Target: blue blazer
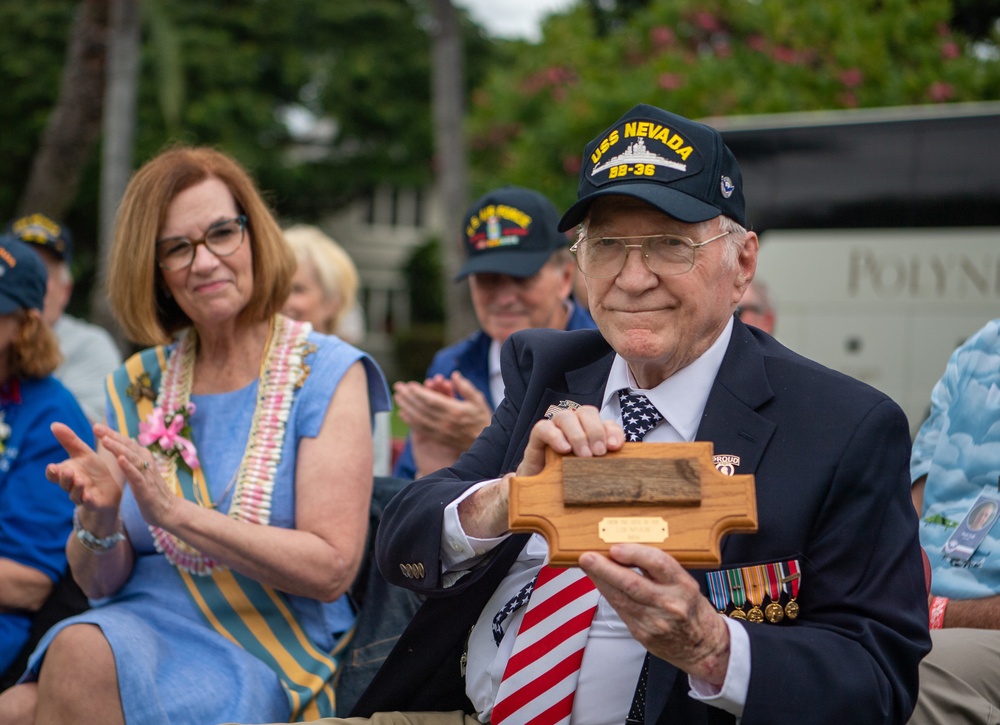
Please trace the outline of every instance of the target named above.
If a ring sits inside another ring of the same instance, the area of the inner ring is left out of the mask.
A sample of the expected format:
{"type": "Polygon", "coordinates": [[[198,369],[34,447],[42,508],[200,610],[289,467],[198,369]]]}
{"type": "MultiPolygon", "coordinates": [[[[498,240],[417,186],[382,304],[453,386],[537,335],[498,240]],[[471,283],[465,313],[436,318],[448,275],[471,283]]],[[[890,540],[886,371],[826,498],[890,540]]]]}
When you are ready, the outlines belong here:
{"type": "MultiPolygon", "coordinates": [[[[732,337],[710,394],[696,438],[714,443],[714,453],[740,456],[736,474],[754,474],[760,528],[756,534],[731,534],[722,542],[722,569],[798,559],[801,567],[798,620],[745,625],[750,641],[752,670],[742,724],[783,722],[905,724],[916,700],[918,663],[930,647],[926,591],[908,475],[909,435],[906,417],[893,401],[873,388],[795,354],[764,333],[735,321],[732,337]]],[[[442,587],[439,556],[443,509],[472,483],[513,471],[522,457],[531,429],[550,405],[564,399],[599,406],[614,353],[597,331],[529,330],[513,335],[502,351],[506,396],[491,425],[455,465],[405,488],[388,506],[375,544],[379,566],[389,581],[418,591],[428,597],[353,712],[473,709],[465,695],[460,660],[469,630],[522,547],[527,536],[513,535],[495,550],[488,562],[446,589],[442,587]]],[[[688,678],[667,662],[651,656],[646,705],[646,723],[732,723],[733,716],[688,697],[688,678]]],[[[707,596],[706,572],[692,571],[707,596]]]]}

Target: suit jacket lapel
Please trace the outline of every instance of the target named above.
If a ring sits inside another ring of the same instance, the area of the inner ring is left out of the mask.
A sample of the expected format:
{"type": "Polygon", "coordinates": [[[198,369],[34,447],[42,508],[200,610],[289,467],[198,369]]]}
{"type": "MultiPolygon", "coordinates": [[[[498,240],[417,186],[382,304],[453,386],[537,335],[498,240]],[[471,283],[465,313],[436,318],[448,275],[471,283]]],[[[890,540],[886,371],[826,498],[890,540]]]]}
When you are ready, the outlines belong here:
{"type": "Polygon", "coordinates": [[[736,320],[731,340],[710,393],[696,436],[697,440],[713,441],[715,454],[729,454],[739,456],[740,461],[734,473],[747,474],[755,470],[774,431],[774,423],[758,413],[758,409],[774,396],[765,371],[764,360],[758,343],[744,325],[736,320]]]}
{"type": "MultiPolygon", "coordinates": [[[[714,455],[731,455],[739,458],[734,474],[754,474],[775,429],[774,423],[756,411],[774,396],[766,372],[763,355],[759,343],[743,323],[736,319],[729,346],[710,394],[696,438],[714,442],[714,455]]],[[[729,538],[723,540],[721,552],[724,558],[729,538]]],[[[707,592],[707,584],[702,582],[703,587],[707,592]]]]}
{"type": "Polygon", "coordinates": [[[550,406],[565,407],[565,400],[582,405],[591,405],[600,408],[607,378],[614,356],[613,351],[606,355],[592,363],[566,373],[564,378],[565,386],[561,389],[548,388],[541,397],[535,416],[536,421],[543,418],[550,406]]]}

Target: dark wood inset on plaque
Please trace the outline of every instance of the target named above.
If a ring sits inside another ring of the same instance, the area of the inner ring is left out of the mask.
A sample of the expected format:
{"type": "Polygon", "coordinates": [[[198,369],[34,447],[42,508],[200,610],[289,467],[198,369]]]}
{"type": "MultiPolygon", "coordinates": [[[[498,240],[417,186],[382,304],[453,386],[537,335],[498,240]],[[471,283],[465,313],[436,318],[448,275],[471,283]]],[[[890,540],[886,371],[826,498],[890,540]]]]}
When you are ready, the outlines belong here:
{"type": "Polygon", "coordinates": [[[605,456],[596,458],[564,457],[563,462],[563,491],[565,505],[604,505],[611,504],[697,506],[701,501],[701,473],[699,460],[692,458],[609,458],[605,456]]]}
{"type": "Polygon", "coordinates": [[[648,544],[665,550],[685,566],[713,568],[721,564],[720,543],[722,536],[734,532],[755,532],[758,526],[753,475],[723,475],[713,465],[713,445],[709,442],[687,443],[626,443],[621,450],[596,458],[578,458],[547,451],[545,468],[536,476],[512,478],[509,502],[509,523],[511,530],[543,533],[550,547],[550,564],[565,566],[575,565],[580,554],[587,551],[607,552],[614,543],[628,541],[648,544]]]}

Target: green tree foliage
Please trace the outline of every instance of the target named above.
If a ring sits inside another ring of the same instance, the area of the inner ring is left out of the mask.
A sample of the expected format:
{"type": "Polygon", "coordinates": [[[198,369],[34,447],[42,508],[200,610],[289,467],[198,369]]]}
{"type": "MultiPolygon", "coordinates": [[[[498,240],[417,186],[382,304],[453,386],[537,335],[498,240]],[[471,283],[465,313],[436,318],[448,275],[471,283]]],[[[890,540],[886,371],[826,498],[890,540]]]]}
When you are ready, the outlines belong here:
{"type": "Polygon", "coordinates": [[[178,122],[168,125],[157,97],[161,86],[156,82],[159,44],[146,43],[137,157],[144,160],[157,152],[166,140],[219,145],[255,171],[262,186],[275,191],[274,202],[284,214],[309,217],[343,204],[361,190],[378,183],[427,183],[430,178],[430,134],[428,114],[424,110],[429,100],[429,43],[419,21],[420,8],[403,0],[375,0],[330,3],[323,0],[241,3],[199,0],[175,0],[162,4],[162,14],[176,34],[184,92],[178,122]],[[294,136],[284,118],[288,108],[314,119],[328,119],[332,125],[329,137],[294,136]]]}
{"type": "Polygon", "coordinates": [[[412,325],[407,329],[397,331],[395,338],[395,356],[400,379],[422,380],[435,354],[445,343],[446,298],[442,284],[443,264],[440,238],[431,238],[414,249],[405,262],[403,271],[407,280],[412,325]]]}
{"type": "MultiPolygon", "coordinates": [[[[151,0],[143,3],[144,32],[138,101],[135,163],[139,165],[172,143],[212,145],[231,153],[250,169],[283,218],[313,220],[377,184],[427,185],[434,174],[430,104],[430,41],[426,0],[294,0],[254,2],[219,0],[151,0]],[[290,108],[319,121],[331,131],[325,136],[294,135],[286,120],[290,108]]],[[[56,100],[69,30],[79,0],[37,0],[0,3],[0,73],[6,88],[0,99],[0,159],[0,220],[11,218],[48,116],[56,100]]],[[[74,206],[64,219],[75,232],[81,262],[96,248],[98,157],[95,153],[74,206]]],[[[477,82],[490,60],[492,43],[466,18],[463,29],[470,51],[469,84],[477,82]]]]}
{"type": "Polygon", "coordinates": [[[504,62],[475,92],[470,120],[472,164],[477,191],[505,182],[530,185],[550,195],[563,208],[574,199],[581,149],[595,134],[637,102],[647,102],[693,117],[952,102],[1000,98],[1000,63],[996,59],[996,29],[985,47],[950,26],[954,10],[949,0],[814,0],[805,3],[780,0],[651,0],[647,3],[631,3],[610,22],[588,3],[548,19],[541,44],[507,43],[504,62]]]}
{"type": "Polygon", "coordinates": [[[4,91],[0,103],[0,181],[0,223],[4,223],[14,214],[17,201],[29,172],[33,156],[57,96],[70,27],[76,5],[72,0],[39,0],[30,3],[0,2],[0,76],[4,81],[4,91]]]}
{"type": "Polygon", "coordinates": [[[445,298],[439,282],[442,275],[441,241],[437,238],[432,238],[414,248],[405,263],[403,271],[406,277],[410,295],[409,300],[411,316],[414,321],[430,323],[443,323],[445,319],[445,298]]]}

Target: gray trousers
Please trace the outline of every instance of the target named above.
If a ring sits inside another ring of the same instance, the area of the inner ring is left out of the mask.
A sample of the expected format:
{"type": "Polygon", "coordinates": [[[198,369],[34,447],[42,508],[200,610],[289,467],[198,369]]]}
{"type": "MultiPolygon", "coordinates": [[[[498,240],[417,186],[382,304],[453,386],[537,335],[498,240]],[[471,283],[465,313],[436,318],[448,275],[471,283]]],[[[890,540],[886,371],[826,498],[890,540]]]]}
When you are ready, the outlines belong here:
{"type": "Polygon", "coordinates": [[[931,631],[933,649],[921,663],[919,671],[920,682],[918,701],[910,721],[910,725],[1000,725],[1000,630],[947,628],[931,631]]]}

